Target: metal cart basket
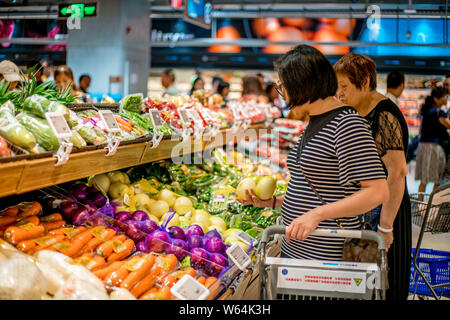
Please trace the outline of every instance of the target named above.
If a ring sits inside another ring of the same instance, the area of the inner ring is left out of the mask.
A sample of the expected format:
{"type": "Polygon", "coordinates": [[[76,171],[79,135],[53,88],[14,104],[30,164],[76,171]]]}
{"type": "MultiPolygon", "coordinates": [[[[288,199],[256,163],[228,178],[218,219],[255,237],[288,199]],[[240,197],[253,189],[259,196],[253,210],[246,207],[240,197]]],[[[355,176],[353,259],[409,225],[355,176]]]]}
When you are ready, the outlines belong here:
{"type": "Polygon", "coordinates": [[[450,183],[438,187],[432,194],[420,193],[415,193],[410,195],[412,218],[413,223],[421,228],[420,229],[416,247],[413,251],[412,268],[412,279],[410,287],[410,293],[417,295],[431,296],[436,299],[440,299],[443,294],[448,296],[450,285],[450,253],[448,252],[425,249],[420,249],[425,231],[434,234],[450,232],[450,183]]]}
{"type": "Polygon", "coordinates": [[[260,279],[261,287],[260,297],[263,301],[267,299],[312,300],[347,299],[370,300],[384,300],[386,287],[386,253],[384,239],[376,232],[368,230],[321,229],[314,230],[311,235],[346,238],[358,238],[377,241],[381,256],[381,264],[371,263],[361,263],[342,261],[310,260],[266,257],[265,245],[272,234],[285,234],[285,226],[275,225],[264,230],[260,242],[260,279]]]}

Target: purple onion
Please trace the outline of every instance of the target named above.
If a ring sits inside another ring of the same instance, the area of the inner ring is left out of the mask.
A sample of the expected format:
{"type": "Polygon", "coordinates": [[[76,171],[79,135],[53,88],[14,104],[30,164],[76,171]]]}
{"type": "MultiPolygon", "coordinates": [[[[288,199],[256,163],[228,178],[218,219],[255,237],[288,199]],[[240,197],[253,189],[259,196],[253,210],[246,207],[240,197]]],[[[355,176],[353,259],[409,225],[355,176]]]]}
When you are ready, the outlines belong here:
{"type": "Polygon", "coordinates": [[[149,216],[148,215],[145,211],[139,210],[137,211],[135,211],[132,216],[132,219],[136,221],[141,221],[150,220],[149,216]]]}
{"type": "Polygon", "coordinates": [[[98,211],[110,217],[115,217],[116,212],[117,210],[115,206],[110,203],[105,203],[98,211]]]}
{"type": "Polygon", "coordinates": [[[201,248],[203,245],[203,237],[198,235],[192,235],[188,237],[185,238],[187,239],[186,241],[188,245],[189,250],[196,248],[201,248]]]}
{"type": "Polygon", "coordinates": [[[181,261],[185,258],[187,254],[188,246],[185,241],[184,241],[180,239],[173,239],[167,249],[167,254],[174,254],[177,258],[180,262],[181,261]]]}
{"type": "Polygon", "coordinates": [[[187,238],[188,238],[193,235],[197,235],[202,236],[204,235],[203,229],[198,225],[197,224],[193,224],[193,225],[188,226],[185,231],[185,234],[187,238]]]}
{"type": "Polygon", "coordinates": [[[76,210],[79,209],[79,205],[76,202],[72,201],[68,200],[70,201],[66,201],[60,205],[60,209],[63,215],[66,219],[72,219],[73,216],[76,210]]]}
{"type": "Polygon", "coordinates": [[[98,193],[100,193],[99,190],[94,187],[88,187],[84,190],[88,193],[89,197],[93,196],[98,193]]]}
{"type": "Polygon", "coordinates": [[[203,267],[207,265],[209,257],[208,253],[205,249],[201,248],[194,248],[190,250],[190,257],[191,265],[195,268],[203,267]]]}
{"type": "Polygon", "coordinates": [[[132,215],[130,212],[126,211],[121,211],[116,214],[115,219],[121,222],[124,222],[130,219],[131,219],[132,215]]]}
{"type": "Polygon", "coordinates": [[[86,191],[87,187],[87,185],[83,183],[76,183],[74,184],[70,187],[70,191],[73,192],[84,191],[82,192],[86,191]]]}
{"type": "Polygon", "coordinates": [[[219,253],[212,253],[208,256],[210,261],[207,265],[206,272],[211,276],[217,276],[224,268],[228,266],[228,260],[226,257],[219,253]]]}
{"type": "Polygon", "coordinates": [[[101,208],[102,207],[107,203],[107,199],[101,192],[97,192],[96,194],[91,197],[92,201],[96,204],[97,208],[101,208]]]}
{"type": "Polygon", "coordinates": [[[172,226],[168,228],[169,235],[174,239],[178,239],[185,240],[186,238],[186,236],[184,230],[180,227],[176,226],[172,226]]]}
{"type": "Polygon", "coordinates": [[[144,253],[148,253],[150,252],[147,247],[145,243],[145,241],[141,241],[137,243],[136,246],[137,251],[143,252],[144,253]]]}
{"type": "Polygon", "coordinates": [[[149,234],[153,232],[159,228],[159,226],[155,221],[148,219],[149,220],[141,221],[135,221],[138,222],[140,226],[140,230],[147,234],[149,234]]]}
{"type": "Polygon", "coordinates": [[[93,214],[97,212],[97,207],[95,203],[91,200],[86,200],[83,202],[85,207],[91,215],[92,214],[93,214]]]}
{"type": "Polygon", "coordinates": [[[72,220],[75,225],[80,226],[84,224],[90,216],[89,211],[84,208],[80,208],[75,210],[73,216],[72,220]]]}
{"type": "Polygon", "coordinates": [[[88,199],[87,198],[88,195],[86,191],[84,190],[76,190],[72,192],[73,196],[79,201],[83,202],[88,199]]]}
{"type": "Polygon", "coordinates": [[[204,236],[208,238],[211,237],[217,237],[221,239],[222,239],[221,235],[220,234],[217,230],[218,229],[214,229],[210,231],[205,234],[204,236]]]}
{"type": "Polygon", "coordinates": [[[170,238],[167,232],[160,230],[155,230],[155,231],[145,237],[146,246],[150,251],[159,252],[166,250],[166,249],[170,242],[170,238]]]}
{"type": "Polygon", "coordinates": [[[205,249],[209,252],[212,253],[220,253],[223,251],[224,245],[223,240],[222,242],[221,238],[215,237],[208,237],[210,238],[205,238],[206,240],[203,247],[205,249]]]}
{"type": "Polygon", "coordinates": [[[140,230],[138,222],[133,220],[128,220],[124,222],[124,226],[123,228],[127,236],[129,236],[133,241],[138,242],[144,240],[145,236],[145,234],[140,230]]]}

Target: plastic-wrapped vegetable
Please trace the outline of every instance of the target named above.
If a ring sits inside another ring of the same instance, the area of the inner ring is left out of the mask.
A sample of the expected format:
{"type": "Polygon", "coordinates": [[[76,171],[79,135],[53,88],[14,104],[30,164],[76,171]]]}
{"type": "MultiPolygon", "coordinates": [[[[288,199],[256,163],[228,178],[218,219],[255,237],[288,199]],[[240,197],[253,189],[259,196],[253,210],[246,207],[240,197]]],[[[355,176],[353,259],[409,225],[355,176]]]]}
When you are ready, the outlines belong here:
{"type": "Polygon", "coordinates": [[[11,102],[6,102],[0,109],[0,134],[10,141],[18,146],[22,147],[27,150],[33,152],[38,152],[36,145],[37,144],[36,139],[32,133],[28,130],[14,117],[13,110],[14,107],[11,102]]]}
{"type": "Polygon", "coordinates": [[[68,125],[72,128],[70,129],[76,130],[85,141],[86,142],[92,144],[99,144],[103,143],[106,139],[105,135],[101,136],[97,135],[96,131],[92,128],[85,124],[83,120],[78,117],[74,111],[70,110],[69,111],[69,116],[68,125]]]}
{"type": "Polygon", "coordinates": [[[104,291],[100,290],[89,282],[86,282],[81,279],[79,279],[74,275],[69,279],[59,291],[55,293],[54,299],[57,300],[109,300],[109,295],[104,291]]]}
{"type": "Polygon", "coordinates": [[[141,110],[141,106],[143,103],[143,99],[142,94],[136,94],[132,95],[129,95],[125,97],[124,98],[122,106],[123,110],[126,110],[134,112],[140,112],[141,110]]]}
{"type": "Polygon", "coordinates": [[[70,141],[73,145],[75,147],[80,148],[86,146],[87,144],[86,142],[77,131],[73,130],[72,131],[72,135],[70,139],[70,141]]]}
{"type": "Polygon", "coordinates": [[[23,126],[33,133],[39,145],[48,150],[57,150],[59,147],[59,142],[52,130],[50,126],[46,120],[38,118],[24,112],[22,112],[16,117],[23,126]]]}
{"type": "Polygon", "coordinates": [[[23,105],[23,110],[24,110],[44,119],[45,117],[45,112],[60,112],[65,118],[67,121],[69,118],[69,109],[65,106],[60,103],[53,101],[51,101],[40,95],[35,94],[26,98],[23,105]]]}

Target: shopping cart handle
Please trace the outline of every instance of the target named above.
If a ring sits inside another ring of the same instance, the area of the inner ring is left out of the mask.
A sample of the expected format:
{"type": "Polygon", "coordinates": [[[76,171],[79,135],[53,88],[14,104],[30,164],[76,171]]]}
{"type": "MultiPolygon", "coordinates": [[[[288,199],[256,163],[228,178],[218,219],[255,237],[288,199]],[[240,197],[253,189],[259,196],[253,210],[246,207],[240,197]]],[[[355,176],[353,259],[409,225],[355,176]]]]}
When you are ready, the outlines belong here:
{"type": "MultiPolygon", "coordinates": [[[[377,241],[378,245],[378,250],[385,250],[385,242],[383,237],[378,233],[374,231],[370,230],[359,230],[337,229],[324,229],[320,228],[312,231],[310,235],[321,236],[333,237],[346,238],[354,238],[377,241]]],[[[267,243],[271,235],[276,234],[284,234],[286,230],[285,226],[278,225],[274,225],[267,228],[262,232],[261,238],[261,242],[267,243]]]]}

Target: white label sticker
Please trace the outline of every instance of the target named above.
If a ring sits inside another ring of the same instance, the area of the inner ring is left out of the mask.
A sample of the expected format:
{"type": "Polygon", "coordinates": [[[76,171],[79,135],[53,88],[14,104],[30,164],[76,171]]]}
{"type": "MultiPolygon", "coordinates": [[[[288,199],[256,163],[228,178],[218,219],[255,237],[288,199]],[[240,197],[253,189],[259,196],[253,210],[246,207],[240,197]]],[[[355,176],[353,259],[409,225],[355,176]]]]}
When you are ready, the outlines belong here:
{"type": "Polygon", "coordinates": [[[113,133],[115,133],[120,132],[120,128],[115,118],[113,113],[109,110],[103,110],[99,111],[100,116],[102,119],[108,132],[113,133]]]}
{"type": "Polygon", "coordinates": [[[362,272],[357,272],[325,270],[285,267],[278,267],[278,274],[277,287],[280,288],[297,289],[335,292],[358,293],[362,294],[366,292],[366,273],[362,272]]]}
{"type": "Polygon", "coordinates": [[[180,117],[180,119],[185,127],[189,127],[190,125],[190,119],[189,117],[186,109],[178,109],[178,113],[180,117]]]}
{"type": "Polygon", "coordinates": [[[45,114],[47,120],[56,137],[60,139],[67,139],[71,137],[72,133],[63,115],[59,112],[49,112],[45,114]]]}
{"type": "Polygon", "coordinates": [[[204,300],[209,296],[210,292],[209,290],[190,275],[184,275],[171,289],[171,293],[178,298],[182,300],[204,300]]]}
{"type": "Polygon", "coordinates": [[[253,241],[253,245],[256,241],[257,240],[253,238],[243,231],[240,231],[235,234],[237,238],[238,238],[244,242],[250,245],[253,241]]]}
{"type": "Polygon", "coordinates": [[[149,114],[151,118],[153,125],[155,129],[159,129],[163,127],[163,122],[159,113],[158,110],[152,109],[153,110],[149,110],[149,114]]]}
{"type": "Polygon", "coordinates": [[[193,109],[190,109],[188,110],[191,117],[194,121],[195,124],[199,126],[202,126],[203,124],[203,122],[198,113],[193,109]]]}
{"type": "Polygon", "coordinates": [[[227,255],[234,263],[240,270],[245,271],[251,262],[250,258],[239,245],[239,244],[235,243],[230,247],[226,250],[227,255]]]}

